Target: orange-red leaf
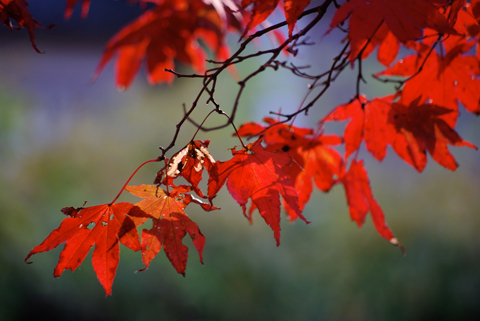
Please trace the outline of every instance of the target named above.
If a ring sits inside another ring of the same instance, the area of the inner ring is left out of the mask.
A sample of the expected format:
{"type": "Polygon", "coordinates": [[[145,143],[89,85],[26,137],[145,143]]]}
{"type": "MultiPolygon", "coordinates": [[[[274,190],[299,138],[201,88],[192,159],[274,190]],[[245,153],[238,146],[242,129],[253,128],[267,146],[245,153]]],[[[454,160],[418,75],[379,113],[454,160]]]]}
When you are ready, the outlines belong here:
{"type": "Polygon", "coordinates": [[[135,251],[140,250],[140,242],[136,227],[142,224],[146,219],[146,215],[137,207],[130,203],[119,203],[94,206],[67,212],[76,214],[63,220],[59,228],[55,229],[42,243],[34,248],[25,259],[26,262],[32,255],[50,250],[65,242],[65,246],[60,255],[59,261],[54,270],[54,277],[59,277],[67,268],[73,272],[82,262],[95,243],[95,247],[92,257],[92,264],[99,280],[105,290],[107,295],[111,295],[111,289],[119,261],[119,242],[135,251]]]}
{"type": "Polygon", "coordinates": [[[285,206],[303,220],[306,221],[301,212],[297,193],[288,175],[284,172],[282,168],[292,163],[292,158],[282,152],[271,152],[265,149],[260,145],[261,138],[253,143],[248,145],[246,149],[239,150],[233,149],[232,153],[234,157],[230,160],[225,162],[216,162],[210,176],[208,194],[212,200],[227,180],[227,188],[234,199],[241,205],[244,215],[251,220],[251,213],[247,214],[246,207],[248,200],[251,199],[253,204],[259,211],[261,215],[274,232],[274,236],[279,246],[280,230],[280,194],[285,202],[285,206]]]}
{"type": "Polygon", "coordinates": [[[246,27],[242,36],[243,37],[248,34],[249,31],[257,26],[261,23],[266,20],[266,19],[276,8],[280,0],[242,0],[242,7],[246,7],[253,3],[253,7],[252,7],[250,19],[246,27]]]}
{"type": "Polygon", "coordinates": [[[207,6],[202,0],[182,1],[169,0],[161,3],[153,9],[147,11],[133,22],[125,27],[108,42],[102,58],[95,72],[96,78],[108,62],[117,54],[116,73],[116,83],[118,88],[125,89],[130,85],[145,58],[148,71],[147,79],[150,83],[169,82],[173,81],[174,75],[163,70],[174,68],[174,59],[191,66],[197,73],[203,73],[205,69],[206,53],[199,45],[198,39],[205,40],[205,44],[216,54],[218,59],[225,59],[228,54],[228,47],[224,42],[225,30],[224,23],[213,6],[207,6]]]}
{"type": "Polygon", "coordinates": [[[289,36],[291,36],[293,31],[293,29],[299,17],[303,12],[304,10],[309,4],[311,0],[284,0],[285,17],[289,27],[289,36]]]}
{"type": "MultiPolygon", "coordinates": [[[[342,143],[342,139],[335,135],[315,135],[313,130],[308,128],[301,128],[285,124],[276,124],[275,126],[268,128],[255,123],[246,123],[238,129],[239,135],[250,137],[263,133],[264,141],[267,145],[266,149],[273,152],[280,150],[285,152],[292,157],[292,162],[281,169],[289,176],[295,187],[299,198],[299,206],[302,211],[305,205],[309,201],[313,188],[312,179],[318,189],[325,192],[329,191],[336,182],[339,175],[342,161],[340,154],[330,146],[338,145],[342,143]]],[[[288,218],[293,221],[297,218],[296,214],[287,207],[288,218]]],[[[264,121],[270,125],[274,125],[276,121],[270,118],[264,118],[264,121]]]]}
{"type": "MultiPolygon", "coordinates": [[[[190,194],[180,195],[190,191],[189,187],[180,185],[168,193],[158,187],[151,185],[141,185],[137,186],[128,186],[126,189],[132,194],[145,199],[135,204],[151,216],[153,221],[153,227],[149,230],[144,229],[142,232],[142,258],[146,268],[141,270],[147,269],[151,261],[159,252],[163,248],[166,255],[178,273],[185,275],[185,271],[188,257],[188,248],[181,242],[187,232],[192,239],[194,245],[199,253],[201,263],[203,263],[202,255],[205,242],[205,238],[199,229],[196,223],[193,222],[183,210],[193,200],[190,194]]],[[[208,210],[217,209],[209,206],[208,210]]]]}

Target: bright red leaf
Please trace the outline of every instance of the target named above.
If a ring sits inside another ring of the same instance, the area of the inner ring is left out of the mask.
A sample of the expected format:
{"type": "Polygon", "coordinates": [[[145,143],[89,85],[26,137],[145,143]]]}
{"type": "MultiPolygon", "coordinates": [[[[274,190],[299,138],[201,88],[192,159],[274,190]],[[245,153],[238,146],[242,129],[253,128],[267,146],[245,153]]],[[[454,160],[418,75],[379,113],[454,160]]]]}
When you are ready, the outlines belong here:
{"type": "Polygon", "coordinates": [[[153,9],[147,11],[132,23],[128,25],[119,32],[108,42],[103,56],[95,73],[96,78],[108,62],[117,54],[116,71],[116,83],[118,88],[123,89],[127,88],[133,80],[145,58],[148,71],[148,81],[153,84],[173,81],[174,75],[163,69],[174,69],[174,59],[191,66],[197,73],[203,73],[205,69],[206,54],[199,44],[197,39],[202,39],[205,43],[217,56],[220,60],[228,58],[229,50],[224,41],[225,32],[224,23],[213,6],[207,6],[202,0],[182,1],[167,0],[163,2],[153,9]]]}
{"type": "Polygon", "coordinates": [[[425,55],[410,55],[399,61],[395,65],[379,74],[400,76],[407,77],[415,75],[414,77],[405,82],[401,95],[401,102],[407,105],[420,97],[420,103],[426,102],[447,108],[455,112],[447,117],[451,119],[445,119],[452,128],[455,125],[458,112],[458,102],[462,103],[468,111],[480,115],[480,80],[476,77],[480,76],[480,70],[479,63],[475,56],[461,54],[469,50],[473,44],[462,44],[453,48],[443,57],[439,56],[436,51],[432,51],[425,61],[425,55]],[[418,70],[424,61],[422,70],[417,74],[418,70]]]}
{"type": "MultiPolygon", "coordinates": [[[[252,4],[251,16],[242,36],[243,37],[248,34],[248,32],[266,20],[268,16],[273,13],[279,4],[279,0],[242,0],[242,7],[245,8],[252,4]]],[[[295,25],[299,17],[303,12],[306,7],[307,7],[311,0],[284,0],[284,8],[286,20],[288,24],[289,30],[289,35],[291,36],[295,25]]]]}
{"type": "Polygon", "coordinates": [[[389,110],[392,97],[376,98],[369,102],[366,97],[362,95],[348,104],[341,105],[335,108],[323,121],[341,121],[350,120],[346,126],[344,131],[345,151],[345,160],[358,150],[362,141],[365,141],[367,150],[378,160],[381,161],[385,158],[388,139],[386,133],[386,129],[389,110]]]}
{"type": "MultiPolygon", "coordinates": [[[[289,177],[294,184],[296,190],[299,198],[299,206],[302,211],[305,205],[309,201],[313,188],[312,179],[318,189],[325,192],[329,191],[335,183],[340,173],[341,164],[342,160],[340,154],[330,146],[338,145],[342,143],[342,139],[335,135],[316,135],[312,129],[306,128],[301,128],[285,124],[278,124],[272,127],[267,128],[255,123],[248,123],[241,126],[238,130],[239,135],[249,137],[258,136],[261,132],[267,145],[266,149],[270,151],[281,151],[285,152],[292,157],[293,162],[281,168],[289,177]]],[[[294,221],[297,217],[295,212],[286,207],[289,219],[294,221]]],[[[276,121],[270,118],[264,118],[264,121],[270,125],[274,125],[276,121]]]]}
{"type": "Polygon", "coordinates": [[[92,257],[92,264],[99,280],[105,290],[107,295],[111,295],[111,289],[119,261],[119,242],[136,252],[141,249],[139,238],[136,227],[144,223],[147,215],[137,207],[130,203],[100,205],[78,209],[66,208],[65,212],[70,216],[63,220],[59,228],[55,229],[42,243],[34,248],[25,259],[26,262],[32,255],[50,250],[65,242],[65,246],[60,255],[59,261],[54,270],[54,277],[58,277],[68,268],[73,272],[82,262],[95,243],[95,247],[92,257]]]}
{"type": "Polygon", "coordinates": [[[213,199],[226,181],[228,190],[234,199],[241,205],[244,215],[251,221],[251,212],[247,214],[246,207],[248,200],[251,199],[253,204],[259,211],[261,215],[274,232],[274,236],[279,246],[280,230],[280,194],[285,202],[286,207],[306,222],[300,210],[298,196],[294,186],[287,174],[284,172],[282,168],[292,163],[292,158],[283,152],[271,152],[265,149],[260,145],[261,138],[253,143],[249,144],[246,148],[238,151],[235,149],[231,150],[234,157],[230,160],[225,162],[216,162],[210,176],[208,194],[210,199],[213,199]]]}
{"type": "Polygon", "coordinates": [[[362,161],[353,160],[350,168],[341,179],[346,195],[351,219],[356,222],[360,228],[364,223],[367,213],[370,211],[374,225],[380,235],[395,245],[400,247],[404,252],[404,249],[388,226],[385,221],[385,216],[383,211],[373,195],[370,186],[370,182],[362,161]]]}
{"type": "Polygon", "coordinates": [[[210,210],[217,209],[207,204],[199,202],[193,198],[190,194],[184,194],[190,191],[190,187],[180,185],[168,193],[156,186],[150,185],[141,185],[139,186],[128,186],[126,189],[132,194],[145,199],[136,204],[136,205],[151,216],[153,221],[153,227],[149,230],[144,229],[142,232],[142,258],[146,267],[143,270],[147,269],[151,261],[160,251],[163,248],[166,255],[178,273],[185,275],[185,271],[188,257],[188,248],[182,242],[187,232],[192,239],[194,245],[199,253],[200,259],[203,265],[203,260],[202,255],[205,242],[205,238],[199,229],[196,223],[193,222],[183,210],[191,201],[198,202],[206,210],[210,210]]]}
{"type": "Polygon", "coordinates": [[[417,40],[421,38],[423,34],[423,29],[428,27],[435,30],[439,33],[455,33],[445,17],[441,14],[437,8],[433,5],[434,1],[424,0],[353,0],[343,4],[335,13],[330,26],[333,28],[339,25],[349,18],[349,39],[351,43],[351,47],[350,60],[353,61],[370,39],[374,38],[376,32],[380,29],[383,22],[398,40],[404,44],[411,40],[417,40]]]}

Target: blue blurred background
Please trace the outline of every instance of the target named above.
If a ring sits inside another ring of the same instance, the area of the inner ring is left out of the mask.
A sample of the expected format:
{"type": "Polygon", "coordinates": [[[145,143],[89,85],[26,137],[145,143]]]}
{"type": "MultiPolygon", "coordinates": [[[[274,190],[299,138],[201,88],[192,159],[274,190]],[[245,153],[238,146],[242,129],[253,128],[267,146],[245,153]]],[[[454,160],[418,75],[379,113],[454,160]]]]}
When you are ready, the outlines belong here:
{"type": "MultiPolygon", "coordinates": [[[[177,274],[162,252],[146,272],[133,273],[143,267],[140,254],[121,246],[121,259],[111,297],[106,297],[92,269],[89,255],[77,272],[66,271],[58,280],[51,277],[62,247],[32,257],[33,265],[26,265],[23,258],[57,226],[65,216],[59,210],[65,206],[81,206],[86,199],[91,206],[111,201],[130,174],[141,162],[159,156],[158,146],[169,144],[176,122],[183,116],[182,103],[190,103],[201,85],[192,79],[182,79],[171,85],[149,86],[142,72],[128,91],[115,91],[111,64],[94,83],[91,78],[106,42],[118,30],[141,13],[141,9],[124,1],[92,1],[90,15],[84,20],[80,19],[78,6],[69,22],[63,19],[64,1],[32,0],[30,8],[33,15],[43,26],[58,23],[52,30],[36,30],[36,42],[43,55],[37,54],[32,48],[26,31],[14,32],[4,27],[0,28],[0,234],[0,320],[48,319],[52,320],[143,320],[156,318],[171,320],[480,320],[480,153],[469,149],[451,148],[460,166],[453,174],[430,160],[425,173],[419,174],[390,151],[385,161],[380,164],[364,153],[374,194],[386,213],[387,222],[407,249],[406,257],[377,235],[369,218],[361,230],[349,219],[344,193],[339,185],[326,195],[315,190],[304,214],[311,224],[282,222],[281,246],[277,248],[271,231],[256,213],[254,225],[249,225],[237,204],[222,189],[217,205],[223,210],[206,213],[191,206],[186,210],[207,238],[203,267],[189,239],[184,239],[190,250],[186,279],[177,274]]],[[[241,103],[237,124],[251,120],[259,120],[271,110],[295,111],[306,92],[307,82],[292,78],[289,71],[271,71],[249,82],[241,103]]],[[[346,71],[307,117],[299,117],[295,124],[310,126],[333,107],[350,99],[355,89],[356,71],[346,71]]],[[[327,20],[310,39],[319,45],[303,48],[295,61],[298,65],[319,64],[325,68],[339,49],[339,34],[323,37],[327,20]]],[[[227,149],[239,144],[229,128],[216,132],[200,133],[197,139],[211,139],[211,151],[216,159],[225,160],[231,156],[227,149]]],[[[457,129],[464,139],[480,146],[479,119],[463,112],[457,129]]],[[[217,84],[218,100],[227,112],[238,87],[228,74],[217,84]]],[[[150,163],[138,173],[132,184],[151,183],[159,166],[150,163]]],[[[387,94],[391,88],[369,79],[363,91],[370,97],[387,94]]],[[[181,147],[192,137],[195,127],[187,125],[177,146],[181,147]]],[[[238,67],[239,75],[246,76],[262,59],[238,67]]],[[[201,106],[194,116],[200,122],[211,106],[201,106]]],[[[379,70],[372,60],[365,68],[367,75],[379,70]]],[[[212,117],[208,125],[223,124],[224,119],[212,117]]],[[[326,132],[341,132],[342,127],[331,126],[326,132]]],[[[125,195],[122,200],[136,202],[136,198],[125,195]]],[[[232,46],[237,46],[237,39],[232,38],[232,46]]]]}

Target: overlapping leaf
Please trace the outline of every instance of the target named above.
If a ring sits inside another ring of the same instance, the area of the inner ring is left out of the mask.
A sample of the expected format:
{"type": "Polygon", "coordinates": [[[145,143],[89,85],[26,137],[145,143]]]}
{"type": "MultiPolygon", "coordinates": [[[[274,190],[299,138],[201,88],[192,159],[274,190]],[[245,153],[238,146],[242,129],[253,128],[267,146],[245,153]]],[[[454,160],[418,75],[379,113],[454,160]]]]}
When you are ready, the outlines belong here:
{"type": "Polygon", "coordinates": [[[365,141],[367,150],[378,160],[381,161],[385,158],[388,139],[386,132],[387,120],[391,102],[393,97],[376,98],[369,102],[366,97],[362,95],[348,104],[341,105],[337,107],[323,120],[324,122],[333,121],[343,121],[350,120],[346,126],[344,131],[345,149],[345,160],[358,150],[362,141],[365,141]]]}
{"type": "Polygon", "coordinates": [[[418,104],[418,99],[407,106],[400,103],[392,103],[388,121],[390,125],[387,133],[390,143],[399,156],[415,168],[420,172],[425,168],[427,161],[426,154],[427,150],[431,155],[433,159],[441,165],[451,170],[455,170],[458,166],[454,158],[448,150],[448,145],[460,147],[468,147],[476,149],[476,147],[468,142],[463,140],[445,119],[450,114],[455,113],[450,109],[430,104],[418,104]]]}
{"type": "Polygon", "coordinates": [[[206,63],[206,52],[199,46],[198,39],[202,39],[206,44],[217,56],[219,60],[228,58],[229,48],[224,42],[225,29],[219,15],[212,6],[207,6],[202,0],[180,1],[167,0],[163,2],[153,9],[147,11],[134,21],[119,32],[108,42],[103,56],[96,71],[96,77],[109,61],[117,54],[118,56],[115,67],[116,71],[116,83],[118,88],[123,89],[129,86],[138,72],[145,57],[148,71],[148,81],[153,84],[173,81],[174,75],[163,70],[166,69],[174,69],[174,59],[191,66],[198,73],[204,72],[206,63]]]}
{"type": "Polygon", "coordinates": [[[188,248],[181,242],[187,232],[192,239],[194,245],[199,253],[201,263],[203,263],[202,255],[205,242],[205,238],[196,224],[184,212],[185,207],[192,201],[197,202],[206,210],[211,210],[216,209],[208,204],[202,203],[197,200],[194,200],[190,194],[184,194],[190,191],[190,187],[180,185],[168,193],[156,186],[150,185],[142,185],[138,186],[130,186],[126,188],[132,194],[145,199],[135,205],[151,216],[153,221],[153,227],[149,230],[144,229],[142,232],[142,258],[147,270],[151,261],[160,251],[163,248],[166,255],[178,273],[185,275],[185,271],[188,257],[188,248]]]}
{"type": "MultiPolygon", "coordinates": [[[[251,16],[249,21],[242,36],[242,37],[246,35],[251,30],[266,20],[268,16],[272,14],[279,4],[279,0],[242,0],[242,7],[247,7],[252,4],[251,16]]],[[[299,17],[303,12],[304,10],[309,4],[311,0],[284,0],[284,7],[286,20],[288,24],[289,28],[289,35],[291,36],[295,25],[299,17]]]]}
{"type": "Polygon", "coordinates": [[[181,175],[190,183],[192,184],[192,187],[196,194],[203,198],[206,198],[198,186],[198,185],[202,179],[202,175],[204,166],[208,172],[210,172],[215,161],[207,149],[210,141],[206,140],[207,141],[192,141],[169,159],[165,170],[161,170],[157,173],[157,177],[154,183],[157,184],[163,183],[161,184],[172,185],[172,180],[181,175]]]}
{"type": "Polygon", "coordinates": [[[425,55],[411,55],[406,57],[398,62],[390,68],[380,73],[379,75],[390,75],[407,77],[414,76],[405,83],[401,95],[401,102],[408,105],[418,98],[420,98],[420,103],[426,102],[447,108],[455,112],[447,116],[451,119],[445,119],[452,128],[455,124],[458,113],[458,102],[461,102],[468,111],[476,114],[480,114],[480,80],[476,77],[480,76],[480,70],[479,63],[475,56],[462,54],[470,49],[473,44],[461,44],[453,48],[443,57],[439,56],[435,50],[425,59],[425,55]],[[420,65],[424,67],[419,71],[420,65]]]}
{"type": "MultiPolygon", "coordinates": [[[[248,123],[241,126],[238,131],[239,135],[250,137],[262,134],[267,145],[266,149],[270,151],[282,150],[292,157],[293,162],[281,168],[290,178],[294,185],[298,195],[300,208],[302,211],[305,205],[309,200],[313,189],[312,179],[318,189],[325,192],[329,191],[335,183],[340,173],[341,161],[340,153],[331,147],[342,143],[342,139],[335,135],[316,135],[312,129],[306,128],[301,128],[284,124],[278,124],[272,127],[265,127],[255,123],[248,123]]],[[[293,220],[297,218],[296,214],[287,207],[288,219],[293,220]]],[[[274,125],[276,121],[270,118],[264,118],[264,121],[270,125],[274,125]]]]}
{"type": "Polygon", "coordinates": [[[142,224],[146,219],[147,215],[137,207],[129,203],[119,203],[94,206],[81,209],[75,209],[67,208],[66,213],[70,216],[63,220],[59,228],[55,229],[42,243],[34,248],[25,259],[26,262],[32,255],[50,250],[65,242],[65,246],[60,255],[59,261],[54,270],[54,277],[58,277],[68,268],[73,272],[82,262],[95,243],[95,247],[92,257],[92,264],[99,280],[105,290],[107,295],[111,295],[111,289],[119,261],[119,242],[136,252],[141,249],[139,238],[136,227],[142,224]]]}
{"type": "Polygon", "coordinates": [[[28,31],[33,48],[38,52],[41,53],[37,47],[35,41],[34,28],[43,28],[32,16],[28,9],[28,3],[24,0],[0,0],[0,19],[2,23],[6,26],[11,29],[20,29],[24,26],[28,31]],[[15,20],[18,25],[18,28],[13,26],[11,19],[15,20]]]}
{"type": "Polygon", "coordinates": [[[280,237],[280,194],[285,202],[285,206],[303,220],[306,221],[301,213],[298,196],[294,186],[288,175],[283,171],[283,167],[292,163],[292,158],[283,152],[272,152],[265,149],[261,146],[261,139],[260,139],[238,151],[235,149],[232,150],[233,158],[225,162],[216,162],[210,175],[208,194],[210,199],[213,199],[226,181],[227,183],[227,188],[234,199],[241,205],[244,215],[251,221],[251,211],[247,214],[246,207],[249,199],[251,199],[254,207],[258,209],[261,215],[274,232],[274,236],[278,246],[280,237]]]}
{"type": "Polygon", "coordinates": [[[349,18],[349,33],[348,37],[351,43],[350,61],[354,60],[368,41],[374,38],[376,32],[380,31],[382,23],[385,23],[388,28],[397,39],[404,44],[409,41],[421,39],[423,33],[423,29],[428,27],[435,30],[439,33],[455,33],[445,16],[441,14],[437,8],[433,5],[434,1],[426,0],[398,0],[394,1],[386,0],[352,0],[344,4],[336,11],[331,23],[331,29],[337,26],[349,18]]]}

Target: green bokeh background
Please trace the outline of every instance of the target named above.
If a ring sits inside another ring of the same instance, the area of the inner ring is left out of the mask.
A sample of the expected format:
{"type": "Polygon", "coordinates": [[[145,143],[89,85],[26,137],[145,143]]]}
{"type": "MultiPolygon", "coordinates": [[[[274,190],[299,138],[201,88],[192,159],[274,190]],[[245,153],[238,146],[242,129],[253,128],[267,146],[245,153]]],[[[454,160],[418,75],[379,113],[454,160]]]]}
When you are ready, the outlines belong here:
{"type": "MultiPolygon", "coordinates": [[[[158,145],[169,145],[176,122],[182,117],[182,103],[190,103],[200,85],[192,79],[180,80],[169,86],[149,86],[141,74],[127,92],[114,91],[113,69],[110,65],[94,84],[89,81],[102,52],[102,45],[61,41],[39,30],[36,43],[47,53],[40,56],[32,50],[24,33],[2,44],[0,55],[0,277],[0,320],[48,319],[53,320],[434,320],[479,320],[480,315],[480,154],[474,150],[451,148],[460,166],[456,172],[449,172],[430,159],[426,170],[420,174],[400,160],[391,149],[385,161],[380,163],[363,153],[375,196],[385,211],[387,222],[407,249],[406,256],[377,235],[370,218],[360,230],[349,218],[343,189],[338,185],[328,195],[315,191],[303,214],[312,224],[287,223],[282,213],[281,246],[276,247],[272,232],[257,213],[251,226],[243,216],[240,208],[223,189],[215,204],[223,210],[207,213],[189,205],[186,212],[199,226],[207,239],[202,267],[190,240],[184,239],[190,250],[186,278],[176,273],[163,253],[156,257],[146,272],[133,273],[143,267],[140,254],[121,246],[121,258],[111,297],[106,296],[94,273],[88,256],[80,268],[73,273],[66,271],[58,280],[51,277],[62,247],[32,257],[33,265],[24,264],[26,254],[59,225],[64,216],[60,211],[61,207],[102,204],[111,201],[130,174],[141,162],[159,156],[158,145]]],[[[306,82],[296,83],[287,71],[269,72],[248,84],[236,122],[259,120],[271,110],[294,111],[306,92],[306,82]]],[[[355,72],[346,71],[308,117],[299,117],[296,124],[314,126],[314,121],[337,104],[349,101],[354,88],[355,72]]],[[[227,160],[230,154],[227,149],[239,144],[229,128],[218,132],[200,133],[197,139],[211,139],[211,151],[216,159],[227,160]]],[[[300,52],[298,64],[328,63],[337,39],[325,40],[319,31],[317,41],[323,48],[320,55],[311,47],[300,52]]],[[[479,119],[462,111],[458,130],[464,139],[480,146],[479,119]]],[[[227,112],[238,87],[227,74],[217,87],[218,99],[227,112]]],[[[151,183],[159,166],[150,163],[138,173],[132,184],[151,183]]],[[[368,96],[386,94],[388,89],[369,79],[369,87],[363,87],[368,96]]],[[[177,146],[182,147],[191,137],[195,128],[187,124],[177,146]]],[[[210,106],[201,106],[194,118],[200,122],[210,106]]],[[[237,69],[244,76],[255,66],[251,64],[237,69]]],[[[207,125],[221,124],[224,119],[213,117],[207,125]]],[[[326,131],[341,132],[341,127],[333,126],[326,131]]],[[[136,202],[136,198],[125,195],[122,200],[136,202]]],[[[379,67],[371,63],[372,73],[379,67]]]]}

